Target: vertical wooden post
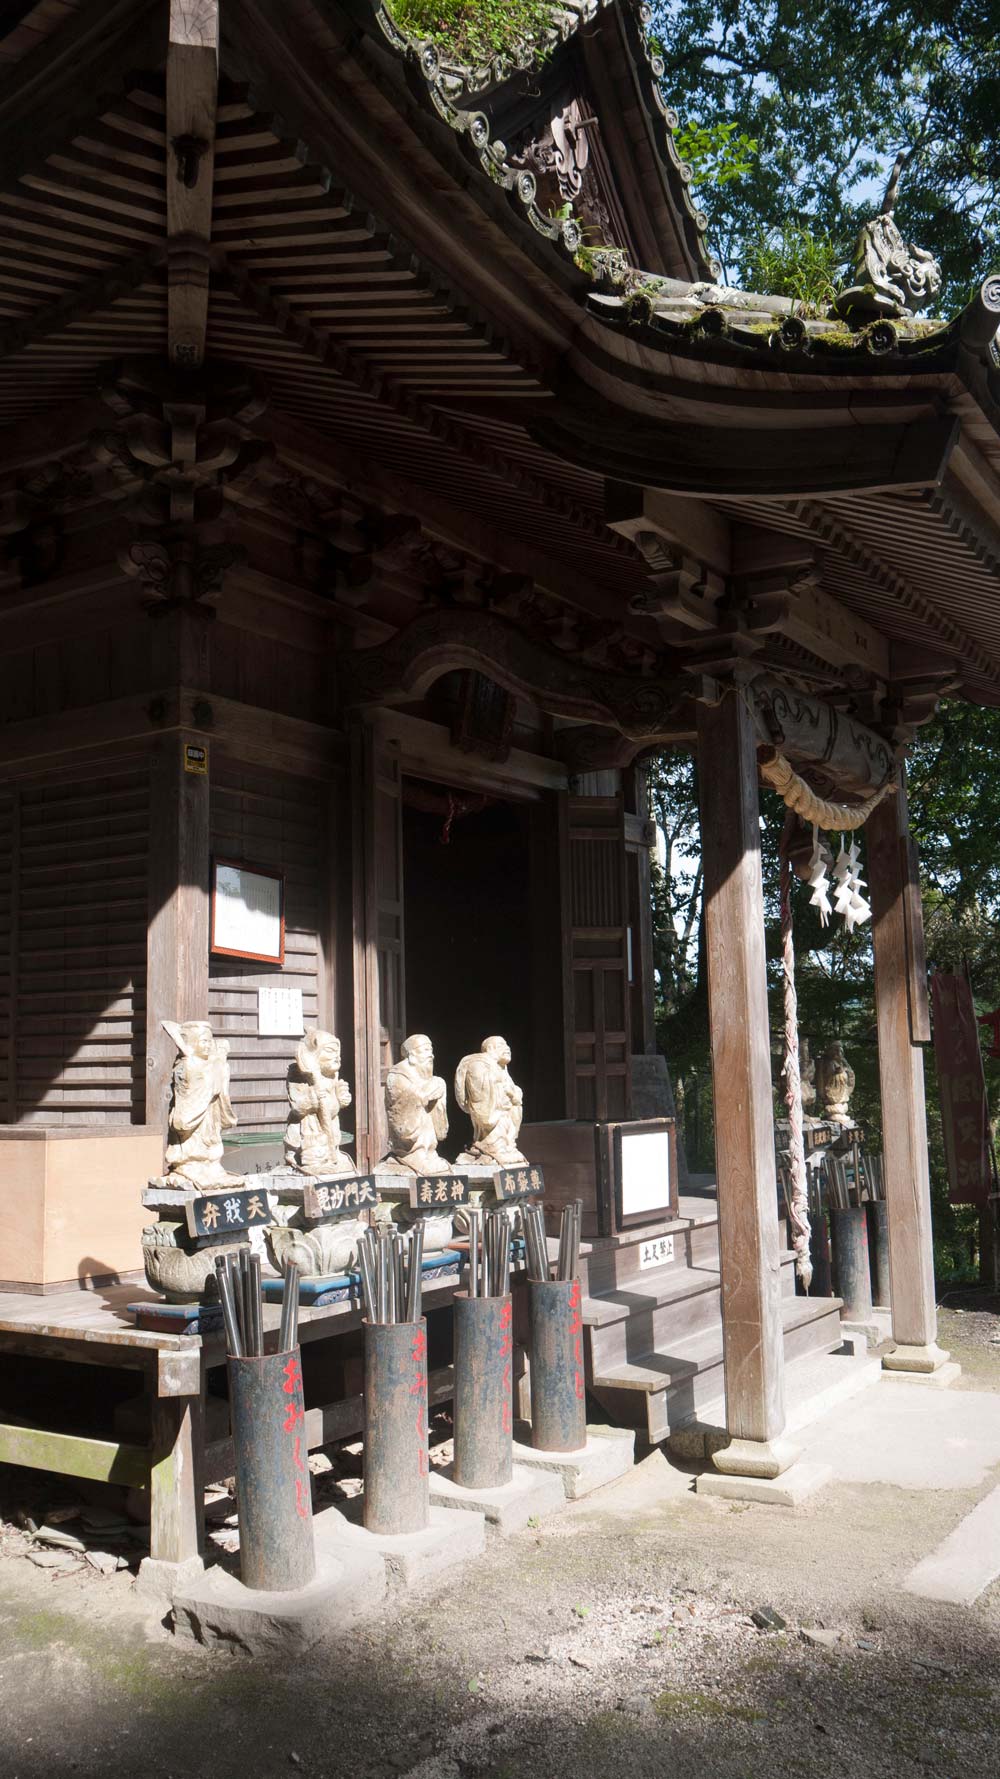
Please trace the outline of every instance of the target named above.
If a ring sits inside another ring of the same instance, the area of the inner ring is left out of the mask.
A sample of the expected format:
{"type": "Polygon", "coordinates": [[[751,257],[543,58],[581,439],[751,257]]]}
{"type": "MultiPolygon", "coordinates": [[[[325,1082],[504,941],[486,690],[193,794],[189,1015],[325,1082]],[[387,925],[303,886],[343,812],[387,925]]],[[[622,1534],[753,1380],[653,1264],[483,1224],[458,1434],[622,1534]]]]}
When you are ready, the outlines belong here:
{"type": "Polygon", "coordinates": [[[907,934],[908,822],[905,788],[901,781],[896,794],[886,797],[866,823],[867,858],[873,919],[876,1006],[883,1130],[883,1167],[888,1216],[893,1334],[898,1346],[883,1362],[887,1369],[928,1373],[937,1370],[949,1357],[936,1344],[937,1330],[923,1064],[922,1052],[913,1039],[913,1009],[909,983],[907,934]]]}
{"type": "Polygon", "coordinates": [[[155,1398],[153,1403],[150,1487],[151,1499],[150,1555],[154,1562],[181,1564],[200,1557],[203,1547],[204,1492],[203,1479],[203,1394],[196,1396],[155,1398]]]}
{"type": "Polygon", "coordinates": [[[698,746],[710,1026],[713,1071],[727,1424],[732,1443],[715,1457],[716,1468],[738,1474],[775,1477],[794,1460],[796,1449],[780,1439],[785,1423],[780,1272],[755,734],[746,704],[737,692],[729,692],[717,706],[698,706],[698,746]]]}
{"type": "Polygon", "coordinates": [[[146,1091],[146,1122],[164,1128],[175,1049],[161,1025],[164,1019],[179,1021],[208,1018],[209,968],[210,776],[186,769],[186,745],[205,750],[205,737],[183,733],[166,737],[151,759],[149,879],[149,919],[147,944],[146,1091]]]}

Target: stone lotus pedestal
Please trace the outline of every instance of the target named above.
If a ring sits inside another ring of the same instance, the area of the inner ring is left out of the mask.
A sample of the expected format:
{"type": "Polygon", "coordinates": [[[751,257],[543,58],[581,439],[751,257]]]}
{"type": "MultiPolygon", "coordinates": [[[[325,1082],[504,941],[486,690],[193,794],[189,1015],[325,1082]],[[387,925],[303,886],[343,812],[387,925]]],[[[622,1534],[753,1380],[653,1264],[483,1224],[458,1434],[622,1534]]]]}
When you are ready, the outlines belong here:
{"type": "Polygon", "coordinates": [[[205,1198],[217,1198],[222,1207],[227,1197],[246,1189],[242,1176],[234,1176],[232,1185],[206,1195],[153,1179],[142,1197],[143,1206],[157,1213],[157,1220],[143,1230],[141,1239],[144,1270],[148,1286],[171,1304],[209,1304],[217,1301],[215,1261],[221,1255],[250,1245],[250,1230],[244,1222],[229,1227],[221,1216],[222,1229],[216,1234],[191,1236],[188,1226],[186,1208],[205,1198]]]}

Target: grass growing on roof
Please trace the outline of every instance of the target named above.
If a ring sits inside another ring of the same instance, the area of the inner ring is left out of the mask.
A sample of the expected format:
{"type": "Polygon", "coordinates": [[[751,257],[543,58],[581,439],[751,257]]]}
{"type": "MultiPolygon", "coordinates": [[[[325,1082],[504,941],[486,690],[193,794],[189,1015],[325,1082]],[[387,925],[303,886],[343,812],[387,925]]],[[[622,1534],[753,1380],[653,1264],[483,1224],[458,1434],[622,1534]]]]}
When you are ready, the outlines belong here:
{"type": "Polygon", "coordinates": [[[502,53],[512,56],[523,45],[540,45],[552,27],[552,0],[389,0],[389,9],[400,27],[415,37],[432,41],[457,63],[464,66],[481,66],[502,53]]]}

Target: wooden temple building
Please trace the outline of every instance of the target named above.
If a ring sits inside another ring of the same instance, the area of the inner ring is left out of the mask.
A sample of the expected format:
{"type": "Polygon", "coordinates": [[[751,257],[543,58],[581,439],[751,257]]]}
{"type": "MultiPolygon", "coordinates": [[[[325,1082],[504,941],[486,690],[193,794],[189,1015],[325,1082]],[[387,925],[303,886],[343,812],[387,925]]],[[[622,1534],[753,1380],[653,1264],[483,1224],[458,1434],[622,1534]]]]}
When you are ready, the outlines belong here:
{"type": "MultiPolygon", "coordinates": [[[[946,1359],[937,1347],[921,1046],[929,1034],[901,761],[941,692],[1000,702],[1000,278],[951,320],[931,323],[889,303],[863,323],[800,314],[792,300],[720,288],[646,36],[646,9],[630,0],[562,0],[538,54],[472,69],[407,36],[378,0],[3,0],[0,30],[0,1458],[153,1486],[155,1556],[177,1562],[198,1550],[199,1505],[172,1460],[190,1452],[196,1475],[227,1475],[232,1453],[217,1417],[221,1343],[137,1330],[122,1309],[141,1288],[142,1185],[161,1170],[173,1046],[161,1022],[206,1019],[229,1043],[241,1167],[283,1132],[291,1039],[259,1033],[260,990],[301,990],[304,1019],[341,1036],[359,1166],[382,1154],[382,1079],[408,1031],[430,1033],[442,1075],[489,1031],[505,1034],[548,1182],[598,1125],[647,1115],[655,1076],[645,757],[670,747],[698,750],[719,1196],[670,1207],[675,1259],[638,1277],[635,1242],[610,1237],[588,1278],[588,1384],[610,1410],[660,1436],[725,1385],[733,1469],[782,1470],[784,1364],[840,1341],[837,1300],[795,1297],[777,1208],[759,837],[758,749],[776,749],[820,796],[859,803],[893,781],[865,829],[874,929],[896,1367],[932,1372],[946,1359]],[[242,960],[210,950],[212,860],[270,866],[286,881],[284,961],[242,960]]],[[[304,1310],[311,1443],[357,1429],[357,1359],[330,1355],[329,1320],[304,1310]]]]}

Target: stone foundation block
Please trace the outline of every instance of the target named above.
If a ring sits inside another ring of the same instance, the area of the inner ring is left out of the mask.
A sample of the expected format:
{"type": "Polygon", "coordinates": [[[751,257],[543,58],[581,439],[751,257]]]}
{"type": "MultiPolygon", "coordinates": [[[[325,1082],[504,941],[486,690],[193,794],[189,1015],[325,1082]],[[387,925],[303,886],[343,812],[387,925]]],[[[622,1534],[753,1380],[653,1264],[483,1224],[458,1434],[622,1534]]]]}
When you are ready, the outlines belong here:
{"type": "Polygon", "coordinates": [[[486,1519],[481,1511],[454,1512],[436,1504],[431,1504],[429,1525],[421,1531],[395,1535],[381,1535],[370,1532],[331,1509],[317,1524],[317,1551],[320,1547],[319,1527],[326,1520],[336,1520],[325,1533],[324,1549],[347,1556],[354,1552],[369,1552],[380,1560],[388,1589],[410,1590],[436,1581],[451,1568],[481,1554],[486,1546],[486,1519]]]}
{"type": "Polygon", "coordinates": [[[537,1451],[528,1444],[515,1441],[513,1452],[515,1465],[556,1473],[561,1479],[566,1499],[576,1500],[626,1474],[633,1467],[635,1435],[631,1429],[608,1428],[602,1427],[587,1428],[587,1442],[576,1453],[557,1453],[537,1451]]]}
{"type": "Polygon", "coordinates": [[[530,1520],[542,1517],[563,1506],[566,1498],[562,1478],[553,1472],[518,1463],[514,1465],[512,1479],[508,1484],[492,1489],[465,1489],[454,1482],[450,1467],[431,1470],[430,1485],[432,1502],[444,1508],[482,1513],[488,1523],[505,1535],[523,1529],[530,1520]]]}
{"type": "Polygon", "coordinates": [[[205,1573],[205,1565],[200,1555],[179,1563],[146,1557],[141,1561],[134,1586],[134,1593],[154,1605],[169,1604],[177,1590],[196,1585],[205,1573]]]}
{"type": "Polygon", "coordinates": [[[712,1470],[698,1476],[694,1491],[699,1495],[794,1508],[832,1479],[832,1468],[828,1465],[800,1460],[776,1477],[725,1474],[712,1470]]]}
{"type": "Polygon", "coordinates": [[[922,1386],[926,1388],[943,1389],[949,1388],[961,1375],[962,1368],[958,1362],[950,1361],[931,1371],[918,1371],[888,1368],[883,1359],[882,1379],[886,1383],[922,1386]]]}
{"type": "Polygon", "coordinates": [[[385,1568],[374,1554],[360,1550],[336,1556],[317,1549],[317,1576],[307,1587],[287,1592],[247,1589],[237,1577],[216,1564],[191,1585],[179,1585],[173,1598],[173,1627],[176,1633],[205,1645],[219,1644],[253,1653],[292,1655],[300,1654],[320,1640],[348,1630],[367,1613],[377,1608],[385,1596],[385,1568]]]}

